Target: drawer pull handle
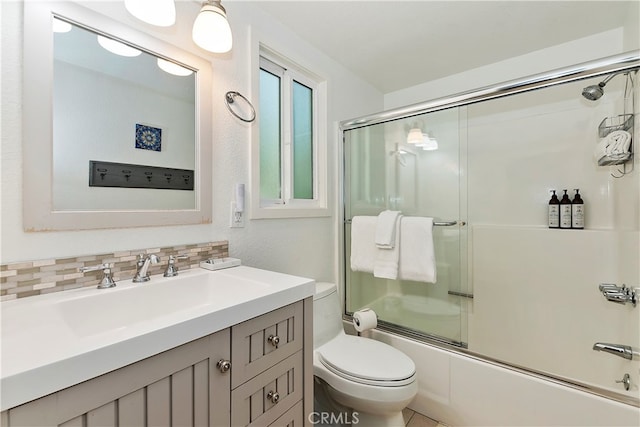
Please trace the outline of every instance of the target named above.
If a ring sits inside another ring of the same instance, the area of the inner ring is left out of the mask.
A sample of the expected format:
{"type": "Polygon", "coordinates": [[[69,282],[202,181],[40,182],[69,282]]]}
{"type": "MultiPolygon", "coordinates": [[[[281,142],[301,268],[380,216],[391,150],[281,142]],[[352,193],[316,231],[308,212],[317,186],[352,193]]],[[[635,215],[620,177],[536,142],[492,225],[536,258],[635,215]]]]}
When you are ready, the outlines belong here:
{"type": "Polygon", "coordinates": [[[276,335],[270,335],[267,340],[270,343],[275,347],[277,347],[280,341],[280,338],[276,335]]]}
{"type": "Polygon", "coordinates": [[[231,366],[231,362],[227,360],[221,359],[217,362],[217,366],[221,373],[225,373],[229,371],[231,366]]]}
{"type": "Polygon", "coordinates": [[[267,399],[269,399],[273,404],[277,404],[279,401],[280,397],[278,392],[270,391],[269,391],[267,395],[267,399]]]}

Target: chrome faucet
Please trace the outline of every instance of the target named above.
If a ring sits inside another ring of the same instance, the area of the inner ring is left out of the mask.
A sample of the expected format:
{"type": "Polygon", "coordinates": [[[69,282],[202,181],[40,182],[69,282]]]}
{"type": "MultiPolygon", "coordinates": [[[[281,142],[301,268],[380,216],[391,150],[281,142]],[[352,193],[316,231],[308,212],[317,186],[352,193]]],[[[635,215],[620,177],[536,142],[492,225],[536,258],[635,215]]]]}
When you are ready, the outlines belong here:
{"type": "Polygon", "coordinates": [[[133,282],[138,283],[149,281],[150,279],[148,272],[148,269],[151,263],[156,264],[161,260],[156,254],[150,254],[146,256],[143,254],[139,254],[137,264],[137,270],[135,275],[132,280],[133,282]]]}
{"type": "Polygon", "coordinates": [[[633,360],[634,356],[640,356],[640,352],[630,346],[626,345],[617,344],[601,343],[598,342],[593,345],[593,350],[599,351],[603,351],[608,353],[616,355],[628,360],[633,360]]]}
{"type": "Polygon", "coordinates": [[[116,283],[113,279],[112,274],[113,263],[105,263],[99,265],[87,267],[82,267],[78,268],[78,272],[87,272],[101,270],[103,271],[103,276],[100,282],[97,286],[98,289],[104,289],[111,288],[116,286],[116,283]]]}
{"type": "Polygon", "coordinates": [[[178,268],[175,264],[175,261],[178,260],[186,259],[189,257],[186,255],[170,255],[169,257],[168,264],[163,275],[165,277],[173,277],[178,275],[178,268]]]}

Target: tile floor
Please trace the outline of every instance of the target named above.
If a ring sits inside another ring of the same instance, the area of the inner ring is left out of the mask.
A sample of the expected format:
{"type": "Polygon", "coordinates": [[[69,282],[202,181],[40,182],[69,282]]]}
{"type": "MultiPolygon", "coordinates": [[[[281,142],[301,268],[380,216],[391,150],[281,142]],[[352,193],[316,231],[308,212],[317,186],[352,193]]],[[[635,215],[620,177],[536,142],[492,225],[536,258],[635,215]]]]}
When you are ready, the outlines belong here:
{"type": "Polygon", "coordinates": [[[403,411],[404,418],[406,427],[448,427],[439,423],[439,422],[429,418],[406,407],[403,411]]]}

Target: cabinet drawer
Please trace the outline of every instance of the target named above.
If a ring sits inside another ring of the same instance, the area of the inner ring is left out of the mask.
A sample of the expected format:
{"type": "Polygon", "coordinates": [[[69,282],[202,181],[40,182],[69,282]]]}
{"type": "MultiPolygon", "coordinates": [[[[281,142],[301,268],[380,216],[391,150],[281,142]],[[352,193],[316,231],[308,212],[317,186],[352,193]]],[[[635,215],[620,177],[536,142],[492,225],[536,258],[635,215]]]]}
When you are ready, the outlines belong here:
{"type": "Polygon", "coordinates": [[[300,401],[287,411],[269,426],[276,427],[299,427],[304,425],[303,403],[304,402],[300,401]]]}
{"type": "Polygon", "coordinates": [[[231,377],[232,389],[252,378],[271,366],[302,349],[303,343],[303,302],[300,301],[244,322],[232,328],[232,353],[233,367],[231,371],[231,377]]]}
{"type": "Polygon", "coordinates": [[[231,414],[231,426],[267,426],[273,423],[295,404],[303,398],[303,373],[302,352],[300,351],[285,359],[266,371],[233,390],[231,394],[232,407],[231,414]]]}

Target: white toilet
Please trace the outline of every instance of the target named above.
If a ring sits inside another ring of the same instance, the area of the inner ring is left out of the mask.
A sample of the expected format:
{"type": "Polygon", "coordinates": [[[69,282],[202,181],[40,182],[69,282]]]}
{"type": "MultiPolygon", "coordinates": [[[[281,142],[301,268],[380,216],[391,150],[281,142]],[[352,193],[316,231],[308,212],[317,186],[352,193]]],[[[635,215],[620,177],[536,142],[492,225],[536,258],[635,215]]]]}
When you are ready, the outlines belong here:
{"type": "Polygon", "coordinates": [[[367,338],[349,335],[344,332],[339,298],[334,284],[317,282],[314,298],[314,374],[326,387],[326,394],[340,406],[351,408],[354,412],[352,423],[364,426],[377,426],[400,427],[404,426],[402,411],[417,393],[417,382],[414,362],[402,352],[384,343],[367,338]]]}

